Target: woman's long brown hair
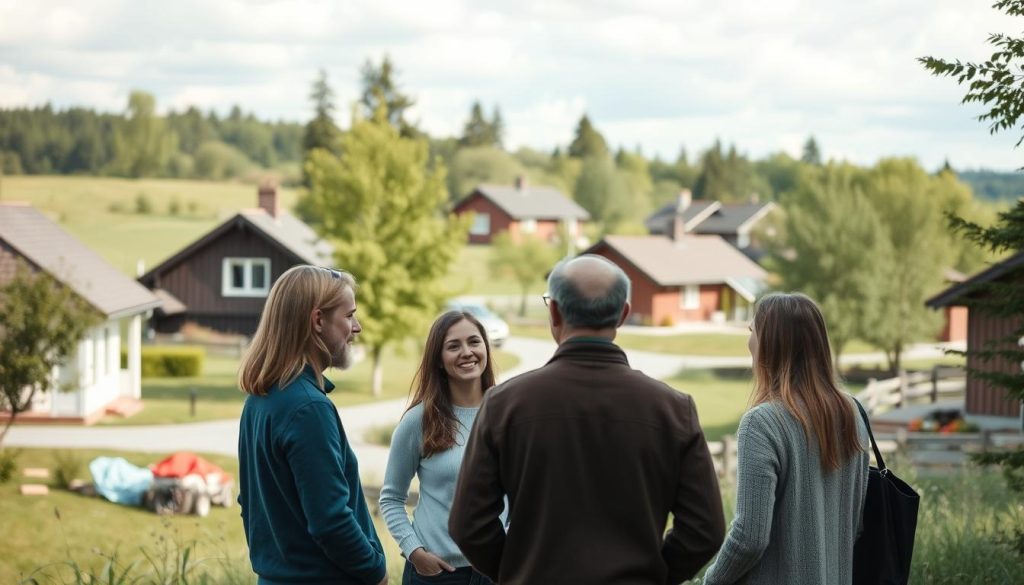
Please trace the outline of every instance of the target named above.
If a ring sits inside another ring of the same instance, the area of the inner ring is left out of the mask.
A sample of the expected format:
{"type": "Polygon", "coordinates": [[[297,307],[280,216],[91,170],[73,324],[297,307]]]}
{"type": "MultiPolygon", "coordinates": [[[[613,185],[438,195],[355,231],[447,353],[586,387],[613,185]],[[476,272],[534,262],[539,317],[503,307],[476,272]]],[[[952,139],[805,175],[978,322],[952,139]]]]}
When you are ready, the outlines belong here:
{"type": "Polygon", "coordinates": [[[496,383],[490,347],[485,328],[472,314],[462,311],[448,311],[436,319],[430,330],[420,365],[413,380],[409,410],[418,404],[423,403],[422,432],[422,456],[426,458],[455,446],[459,422],[454,413],[448,379],[441,357],[445,339],[450,328],[462,320],[468,321],[476,327],[487,349],[487,359],[481,378],[482,389],[484,393],[496,383]]]}
{"type": "Polygon", "coordinates": [[[858,437],[854,406],[840,390],[835,374],[828,336],[823,316],[814,301],[802,294],[777,294],[766,295],[756,305],[753,330],[757,343],[757,354],[754,365],[755,382],[751,402],[755,405],[770,401],[780,401],[801,424],[807,439],[816,438],[823,467],[827,470],[836,470],[852,456],[863,449],[858,437]]]}

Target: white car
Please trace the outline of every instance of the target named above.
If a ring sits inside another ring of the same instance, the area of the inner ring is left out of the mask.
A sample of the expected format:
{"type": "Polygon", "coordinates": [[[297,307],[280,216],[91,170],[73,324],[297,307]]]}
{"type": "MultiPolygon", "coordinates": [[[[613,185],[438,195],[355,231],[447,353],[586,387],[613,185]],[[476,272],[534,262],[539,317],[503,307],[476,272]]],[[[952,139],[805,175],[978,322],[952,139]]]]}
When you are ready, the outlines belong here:
{"type": "Polygon", "coordinates": [[[500,348],[510,335],[509,325],[502,318],[483,305],[475,303],[452,302],[447,306],[448,310],[458,310],[467,312],[472,315],[484,326],[491,346],[496,348],[500,348]]]}

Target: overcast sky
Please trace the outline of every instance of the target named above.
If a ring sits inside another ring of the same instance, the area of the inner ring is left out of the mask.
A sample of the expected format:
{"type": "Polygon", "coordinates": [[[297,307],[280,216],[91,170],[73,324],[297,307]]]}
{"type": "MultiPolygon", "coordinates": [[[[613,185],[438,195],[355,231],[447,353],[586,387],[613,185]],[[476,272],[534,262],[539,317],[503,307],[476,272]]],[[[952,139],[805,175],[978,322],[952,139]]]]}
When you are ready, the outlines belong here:
{"type": "Polygon", "coordinates": [[[287,1],[237,0],[0,0],[0,106],[84,105],[108,111],[123,111],[130,88],[155,93],[161,112],[193,105],[225,112],[236,103],[262,117],[306,121],[310,116],[309,87],[319,68],[325,68],[338,97],[340,124],[347,125],[348,105],[358,97],[360,64],[388,53],[400,69],[400,83],[418,102],[410,117],[433,135],[459,134],[473,100],[500,107],[506,123],[506,146],[550,149],[569,142],[578,116],[586,111],[610,143],[673,159],[683,145],[693,156],[718,137],[756,158],[780,149],[796,155],[809,134],[816,136],[825,156],[869,164],[883,156],[911,155],[936,168],[947,156],[956,168],[1012,169],[1024,165],[1024,152],[1012,149],[1017,133],[989,136],[986,126],[974,120],[980,108],[959,105],[963,92],[952,80],[930,77],[914,59],[926,55],[982,60],[992,52],[984,42],[989,32],[1021,33],[1024,19],[1007,17],[990,8],[991,0],[757,0],[505,0],[291,0],[287,1]]]}

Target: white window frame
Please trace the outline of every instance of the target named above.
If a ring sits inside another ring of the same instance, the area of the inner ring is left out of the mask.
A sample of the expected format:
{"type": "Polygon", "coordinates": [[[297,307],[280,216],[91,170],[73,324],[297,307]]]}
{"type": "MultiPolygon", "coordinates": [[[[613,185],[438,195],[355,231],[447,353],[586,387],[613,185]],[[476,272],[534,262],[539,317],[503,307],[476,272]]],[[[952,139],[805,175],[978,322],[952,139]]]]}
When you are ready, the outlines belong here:
{"type": "Polygon", "coordinates": [[[470,228],[470,234],[476,236],[485,236],[490,235],[491,228],[490,219],[490,214],[481,212],[475,212],[473,218],[473,222],[470,228]]]}
{"type": "Polygon", "coordinates": [[[531,234],[536,233],[537,229],[537,220],[532,218],[522,220],[521,225],[521,232],[525,234],[531,234]]]}
{"type": "Polygon", "coordinates": [[[226,297],[266,297],[269,293],[271,277],[271,264],[269,258],[253,258],[225,257],[222,264],[222,295],[226,297]],[[252,283],[253,266],[261,265],[264,269],[265,280],[263,288],[253,288],[252,283]],[[239,265],[243,267],[243,287],[239,288],[232,286],[232,268],[239,265]]]}
{"type": "Polygon", "coordinates": [[[680,294],[680,308],[686,310],[695,310],[700,308],[700,286],[696,284],[688,284],[681,287],[680,294]]]}

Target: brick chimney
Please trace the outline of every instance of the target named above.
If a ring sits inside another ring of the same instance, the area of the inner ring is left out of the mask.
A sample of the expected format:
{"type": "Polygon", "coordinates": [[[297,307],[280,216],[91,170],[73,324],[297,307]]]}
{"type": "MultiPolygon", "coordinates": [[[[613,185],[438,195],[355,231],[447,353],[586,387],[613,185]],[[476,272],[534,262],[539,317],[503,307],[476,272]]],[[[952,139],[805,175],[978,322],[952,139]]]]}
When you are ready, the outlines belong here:
{"type": "Polygon", "coordinates": [[[671,231],[669,235],[672,240],[677,241],[681,240],[686,234],[684,215],[685,210],[692,204],[692,192],[688,189],[684,189],[679,194],[676,209],[672,219],[671,231]]]}
{"type": "Polygon", "coordinates": [[[527,188],[527,178],[523,175],[517,175],[515,179],[514,185],[517,191],[525,191],[527,188]]]}
{"type": "Polygon", "coordinates": [[[261,184],[258,190],[258,206],[266,212],[270,216],[276,218],[280,212],[276,188],[275,184],[268,182],[261,184]]]}

